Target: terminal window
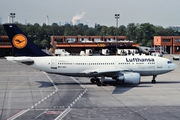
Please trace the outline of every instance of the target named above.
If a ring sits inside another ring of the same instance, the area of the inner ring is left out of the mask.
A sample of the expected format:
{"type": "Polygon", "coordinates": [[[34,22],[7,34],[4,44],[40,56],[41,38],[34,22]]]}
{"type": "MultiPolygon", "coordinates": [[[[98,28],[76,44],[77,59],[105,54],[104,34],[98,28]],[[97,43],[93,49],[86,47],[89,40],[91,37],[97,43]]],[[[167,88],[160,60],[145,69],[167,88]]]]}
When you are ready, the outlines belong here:
{"type": "Polygon", "coordinates": [[[175,47],[175,52],[180,52],[180,46],[176,46],[178,47],[175,47]]]}
{"type": "Polygon", "coordinates": [[[180,39],[176,39],[175,42],[180,42],[180,39]]]}
{"type": "Polygon", "coordinates": [[[170,39],[163,39],[162,42],[170,42],[170,39]]]}

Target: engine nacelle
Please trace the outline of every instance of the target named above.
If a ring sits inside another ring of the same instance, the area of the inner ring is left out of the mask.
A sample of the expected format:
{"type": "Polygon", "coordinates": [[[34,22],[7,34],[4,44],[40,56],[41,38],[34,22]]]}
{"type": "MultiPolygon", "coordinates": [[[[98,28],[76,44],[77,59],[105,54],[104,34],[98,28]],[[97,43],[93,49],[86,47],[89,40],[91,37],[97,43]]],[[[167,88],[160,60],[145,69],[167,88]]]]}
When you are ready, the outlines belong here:
{"type": "Polygon", "coordinates": [[[140,82],[140,78],[141,78],[139,73],[136,73],[131,72],[127,73],[124,73],[116,78],[118,79],[116,80],[124,81],[124,83],[137,84],[141,83],[140,82]]]}

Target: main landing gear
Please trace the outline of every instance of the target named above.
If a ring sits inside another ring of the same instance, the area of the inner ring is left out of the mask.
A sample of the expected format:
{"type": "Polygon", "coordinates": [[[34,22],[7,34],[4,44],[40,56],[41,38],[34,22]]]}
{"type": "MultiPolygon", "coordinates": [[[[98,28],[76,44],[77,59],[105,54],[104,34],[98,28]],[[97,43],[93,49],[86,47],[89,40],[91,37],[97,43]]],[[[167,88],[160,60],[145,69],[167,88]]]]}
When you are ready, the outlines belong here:
{"type": "Polygon", "coordinates": [[[104,77],[101,77],[101,79],[95,77],[90,79],[91,83],[96,84],[98,86],[107,86],[106,82],[105,84],[103,80],[104,80],[104,77]]]}
{"type": "Polygon", "coordinates": [[[155,77],[156,79],[157,75],[153,75],[153,78],[152,83],[156,84],[154,83],[156,83],[155,77]]]}

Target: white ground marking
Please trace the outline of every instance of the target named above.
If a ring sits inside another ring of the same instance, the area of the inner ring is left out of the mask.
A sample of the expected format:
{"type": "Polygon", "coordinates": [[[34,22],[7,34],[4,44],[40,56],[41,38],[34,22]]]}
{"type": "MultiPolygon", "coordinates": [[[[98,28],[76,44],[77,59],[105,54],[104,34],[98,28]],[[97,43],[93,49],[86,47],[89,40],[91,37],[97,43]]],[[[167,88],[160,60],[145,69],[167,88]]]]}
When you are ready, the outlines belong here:
{"type": "Polygon", "coordinates": [[[71,107],[87,92],[88,89],[84,87],[86,86],[83,85],[73,77],[69,77],[72,79],[80,85],[84,90],[72,103],[68,106],[68,108],[63,111],[59,116],[54,119],[55,120],[61,120],[73,109],[71,107]]]}
{"type": "MultiPolygon", "coordinates": [[[[13,120],[24,114],[29,111],[29,110],[34,108],[36,106],[43,102],[43,101],[47,99],[57,92],[59,90],[52,80],[47,74],[48,73],[43,72],[43,74],[45,74],[49,80],[53,85],[53,86],[55,89],[55,91],[54,91],[48,95],[47,96],[36,103],[28,109],[24,110],[21,111],[16,114],[15,114],[6,120],[13,120]]],[[[13,89],[15,89],[19,86],[25,83],[26,82],[24,82],[20,84],[13,89]]],[[[32,79],[38,75],[34,76],[33,78],[30,79],[32,79]]],[[[45,110],[46,111],[49,109],[45,110]]],[[[42,116],[42,113],[41,114],[42,116]]]]}
{"type": "Polygon", "coordinates": [[[23,110],[12,116],[7,119],[8,120],[13,120],[25,113],[31,109],[26,109],[28,110],[23,110]]]}
{"type": "Polygon", "coordinates": [[[35,119],[36,119],[45,113],[47,113],[45,112],[49,110],[47,108],[46,110],[42,112],[42,113],[35,117],[35,119]]]}
{"type": "MultiPolygon", "coordinates": [[[[29,81],[25,81],[20,84],[16,86],[12,89],[11,89],[9,93],[9,95],[8,99],[9,97],[7,107],[8,108],[10,109],[11,107],[11,100],[12,92],[20,86],[29,81]]],[[[29,79],[32,80],[40,74],[40,73],[36,75],[33,77],[29,79]]],[[[10,115],[10,111],[9,110],[6,114],[6,116],[9,116],[10,115]]]]}

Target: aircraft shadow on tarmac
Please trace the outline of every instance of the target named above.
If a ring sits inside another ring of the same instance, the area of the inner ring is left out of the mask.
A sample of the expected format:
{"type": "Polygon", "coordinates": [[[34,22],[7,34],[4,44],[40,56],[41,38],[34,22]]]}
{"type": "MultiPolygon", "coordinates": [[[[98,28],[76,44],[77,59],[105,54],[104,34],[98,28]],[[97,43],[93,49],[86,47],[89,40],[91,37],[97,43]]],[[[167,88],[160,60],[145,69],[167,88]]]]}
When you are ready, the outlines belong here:
{"type": "Polygon", "coordinates": [[[113,94],[121,94],[135,87],[141,88],[142,86],[142,88],[145,87],[152,87],[150,85],[146,85],[134,84],[127,84],[122,82],[114,81],[105,81],[105,83],[109,86],[114,86],[115,88],[112,93],[113,94]]]}
{"type": "MultiPolygon", "coordinates": [[[[170,81],[158,81],[154,84],[177,84],[175,83],[180,84],[180,80],[178,81],[174,81],[168,80],[170,81]]],[[[150,82],[140,82],[140,84],[153,84],[150,82]]]]}
{"type": "MultiPolygon", "coordinates": [[[[136,87],[140,88],[147,87],[152,87],[152,83],[150,82],[140,82],[140,84],[126,84],[121,82],[109,80],[108,82],[106,79],[105,84],[106,82],[107,86],[114,86],[115,88],[112,93],[113,94],[121,94],[135,87],[138,88],[136,87]]],[[[41,84],[39,87],[39,88],[48,87],[53,87],[55,84],[56,86],[65,85],[79,85],[79,83],[73,82],[61,83],[57,83],[55,82],[53,86],[53,83],[52,82],[38,81],[37,82],[41,84]]],[[[157,81],[156,85],[157,84],[180,84],[180,81],[157,81]]],[[[90,82],[84,82],[80,84],[87,85],[95,85],[97,84],[93,84],[90,82]]]]}
{"type": "MultiPolygon", "coordinates": [[[[109,85],[114,86],[115,86],[115,88],[113,92],[111,93],[114,94],[121,94],[135,87],[143,87],[141,88],[146,87],[152,87],[152,83],[150,82],[139,82],[141,83],[137,85],[127,84],[122,83],[116,84],[115,82],[111,84],[110,82],[109,85]]],[[[180,84],[180,81],[158,81],[154,84],[180,84]]]]}

